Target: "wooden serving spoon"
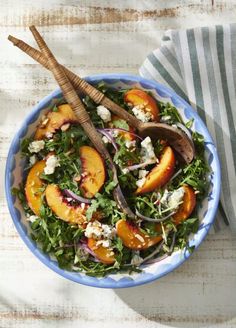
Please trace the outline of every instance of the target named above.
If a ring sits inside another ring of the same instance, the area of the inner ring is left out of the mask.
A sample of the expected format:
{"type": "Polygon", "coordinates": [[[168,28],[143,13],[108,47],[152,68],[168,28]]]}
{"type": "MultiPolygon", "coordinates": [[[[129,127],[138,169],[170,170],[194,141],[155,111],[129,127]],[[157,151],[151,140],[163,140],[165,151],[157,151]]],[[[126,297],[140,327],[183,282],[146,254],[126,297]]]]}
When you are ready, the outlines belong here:
{"type": "Polygon", "coordinates": [[[116,183],[116,186],[113,192],[113,196],[121,210],[127,215],[131,218],[135,218],[135,214],[131,210],[128,205],[124,197],[118,182],[117,174],[115,166],[109,153],[104,145],[100,135],[97,131],[92,122],[83,104],[77,94],[71,83],[65,73],[63,69],[59,64],[44,40],[40,34],[35,27],[36,26],[31,26],[30,29],[38,45],[45,57],[48,63],[50,71],[53,73],[55,79],[58,83],[66,100],[73,110],[77,117],[79,122],[85,131],[87,135],[95,147],[105,160],[112,171],[113,175],[113,179],[116,183]]]}
{"type": "MultiPolygon", "coordinates": [[[[179,153],[186,163],[189,163],[194,159],[195,151],[193,143],[186,134],[179,129],[173,127],[167,124],[154,122],[144,123],[140,121],[106,96],[100,91],[78,76],[60,64],[60,66],[75,88],[90,96],[90,98],[98,104],[100,104],[108,108],[116,115],[126,120],[128,124],[136,129],[141,136],[150,136],[153,141],[158,138],[162,139],[166,139],[173,148],[179,153]]],[[[50,69],[50,65],[44,53],[37,50],[21,40],[9,35],[8,39],[16,46],[26,53],[45,67],[45,68],[50,69]]]]}

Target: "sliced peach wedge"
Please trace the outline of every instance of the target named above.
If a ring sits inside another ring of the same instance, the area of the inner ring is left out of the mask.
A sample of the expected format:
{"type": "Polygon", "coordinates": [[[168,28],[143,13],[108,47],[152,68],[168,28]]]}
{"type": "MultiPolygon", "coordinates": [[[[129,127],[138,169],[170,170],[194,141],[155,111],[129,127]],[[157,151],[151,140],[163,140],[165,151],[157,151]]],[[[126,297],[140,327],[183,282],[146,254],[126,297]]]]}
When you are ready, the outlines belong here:
{"type": "Polygon", "coordinates": [[[183,188],[184,188],[184,192],[183,203],[179,206],[178,210],[173,216],[174,223],[177,225],[181,223],[189,217],[193,211],[196,205],[196,196],[194,192],[193,188],[187,185],[184,185],[183,188]]]}
{"type": "MultiPolygon", "coordinates": [[[[117,222],[116,226],[117,234],[121,239],[125,246],[131,249],[138,250],[142,250],[154,245],[158,243],[162,240],[162,236],[153,237],[146,235],[136,226],[122,219],[117,222]]],[[[189,218],[194,209],[196,205],[196,196],[193,189],[189,186],[185,185],[183,187],[185,192],[183,199],[183,203],[179,207],[177,211],[173,216],[173,221],[177,226],[185,220],[189,218]]],[[[161,232],[161,227],[160,223],[157,223],[155,228],[157,232],[161,232]]]]}
{"type": "Polygon", "coordinates": [[[88,247],[93,251],[96,256],[102,263],[107,264],[113,264],[115,261],[114,252],[113,252],[108,248],[104,247],[101,245],[96,245],[97,242],[98,241],[92,238],[88,238],[88,247]]]}
{"type": "Polygon", "coordinates": [[[62,192],[58,186],[54,184],[49,184],[46,188],[45,192],[46,200],[48,205],[55,214],[62,220],[69,223],[76,224],[77,224],[82,228],[85,226],[87,221],[86,216],[86,210],[88,206],[89,205],[84,205],[82,206],[81,204],[74,206],[75,205],[70,205],[63,196],[62,192]]]}
{"type": "MultiPolygon", "coordinates": [[[[116,228],[117,234],[121,239],[124,245],[129,248],[132,249],[137,250],[141,250],[146,249],[156,244],[162,240],[162,236],[156,236],[152,237],[147,234],[145,234],[135,225],[134,225],[123,219],[120,219],[116,224],[116,228]]],[[[159,226],[158,224],[159,228],[161,228],[160,224],[159,226]]]]}
{"type": "Polygon", "coordinates": [[[53,133],[67,123],[78,123],[78,121],[73,111],[69,105],[68,104],[64,104],[57,107],[57,111],[50,111],[43,120],[40,124],[37,129],[34,137],[36,140],[43,139],[48,134],[53,133]]]}
{"type": "Polygon", "coordinates": [[[78,224],[80,227],[84,227],[84,225],[86,222],[86,205],[82,208],[81,205],[73,206],[69,204],[63,196],[63,195],[60,189],[57,185],[53,184],[49,184],[46,189],[45,192],[46,200],[48,205],[57,216],[64,221],[74,224],[78,224]]]}
{"type": "Polygon", "coordinates": [[[175,156],[173,151],[171,147],[167,145],[164,149],[159,162],[150,172],[147,176],[145,182],[143,186],[138,188],[135,193],[138,194],[142,194],[153,191],[157,188],[161,187],[167,183],[173,174],[174,173],[175,163],[175,156]]]}
{"type": "Polygon", "coordinates": [[[42,189],[43,185],[43,181],[40,178],[40,176],[43,172],[46,165],[46,162],[43,160],[36,162],[30,170],[27,177],[25,188],[25,192],[27,201],[29,206],[34,213],[35,215],[39,216],[40,212],[40,208],[42,204],[42,197],[43,193],[42,189]]]}
{"type": "Polygon", "coordinates": [[[124,98],[125,102],[132,104],[132,106],[136,107],[136,106],[141,108],[146,112],[150,112],[152,115],[152,121],[154,121],[158,122],[159,120],[159,109],[156,102],[154,98],[152,97],[146,92],[142,90],[138,89],[131,89],[125,93],[124,98]]]}
{"type": "Polygon", "coordinates": [[[82,167],[82,180],[80,186],[83,193],[84,197],[91,198],[100,190],[103,185],[105,181],[106,176],[104,162],[101,156],[94,147],[86,146],[82,146],[79,150],[82,167]]]}
{"type": "MultiPolygon", "coordinates": [[[[132,141],[136,139],[135,135],[132,133],[134,133],[134,129],[133,128],[129,126],[129,130],[127,132],[121,131],[119,131],[119,133],[125,140],[132,141]]],[[[118,121],[125,122],[123,123],[127,124],[125,120],[122,119],[115,115],[112,115],[111,122],[108,123],[110,124],[108,124],[110,128],[115,128],[115,122],[118,121]]]]}

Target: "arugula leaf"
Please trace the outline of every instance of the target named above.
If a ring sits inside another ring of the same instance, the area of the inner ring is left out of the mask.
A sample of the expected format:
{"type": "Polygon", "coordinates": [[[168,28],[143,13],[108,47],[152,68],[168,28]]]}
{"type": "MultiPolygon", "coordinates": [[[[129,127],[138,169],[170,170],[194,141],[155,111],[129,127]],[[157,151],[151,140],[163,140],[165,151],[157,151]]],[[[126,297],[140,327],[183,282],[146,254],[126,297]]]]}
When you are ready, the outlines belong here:
{"type": "Polygon", "coordinates": [[[198,197],[203,196],[208,188],[209,184],[208,180],[207,179],[207,174],[209,171],[208,165],[206,163],[204,159],[198,156],[188,165],[187,165],[182,169],[182,173],[172,180],[172,182],[169,187],[171,189],[175,189],[185,184],[187,184],[191,186],[197,191],[199,191],[198,197]]]}
{"type": "Polygon", "coordinates": [[[194,119],[193,118],[191,119],[187,122],[186,121],[185,126],[189,129],[191,129],[192,125],[193,125],[194,119]]]}
{"type": "Polygon", "coordinates": [[[132,152],[126,147],[125,142],[126,141],[121,138],[117,138],[116,140],[119,145],[119,149],[116,152],[113,158],[113,161],[121,168],[125,167],[129,165],[133,165],[135,163],[139,163],[140,161],[140,157],[141,157],[140,152],[136,147],[135,151],[132,151],[132,152]]]}
{"type": "Polygon", "coordinates": [[[182,123],[183,123],[183,121],[178,111],[174,106],[169,103],[167,103],[159,102],[160,114],[161,117],[169,117],[168,122],[168,124],[173,124],[177,122],[182,123]]]}
{"type": "Polygon", "coordinates": [[[110,194],[110,192],[114,190],[114,189],[117,185],[117,182],[113,181],[111,181],[107,184],[106,184],[105,188],[105,192],[108,194],[110,194]]]}
{"type": "Polygon", "coordinates": [[[52,108],[52,112],[58,112],[58,107],[56,105],[52,108]]]}
{"type": "Polygon", "coordinates": [[[34,140],[31,138],[26,138],[22,140],[21,143],[20,148],[22,157],[28,157],[32,156],[32,155],[29,150],[29,148],[28,150],[29,144],[34,140]]]}
{"type": "Polygon", "coordinates": [[[192,138],[196,149],[199,155],[203,156],[205,150],[204,141],[204,137],[199,133],[195,131],[192,134],[192,138]]]}
{"type": "Polygon", "coordinates": [[[125,120],[121,119],[117,119],[112,121],[112,125],[116,128],[121,128],[125,130],[129,131],[129,126],[125,120]]]}
{"type": "Polygon", "coordinates": [[[189,218],[181,223],[178,227],[176,234],[176,247],[182,249],[186,247],[191,252],[194,248],[189,247],[189,241],[188,243],[189,236],[191,233],[195,233],[198,231],[199,225],[199,219],[195,217],[191,217],[193,218],[189,218]]]}
{"type": "Polygon", "coordinates": [[[26,199],[24,188],[23,184],[20,184],[18,188],[13,187],[11,190],[12,195],[16,196],[19,200],[25,212],[29,214],[29,215],[33,215],[33,213],[29,207],[29,206],[26,199]]]}

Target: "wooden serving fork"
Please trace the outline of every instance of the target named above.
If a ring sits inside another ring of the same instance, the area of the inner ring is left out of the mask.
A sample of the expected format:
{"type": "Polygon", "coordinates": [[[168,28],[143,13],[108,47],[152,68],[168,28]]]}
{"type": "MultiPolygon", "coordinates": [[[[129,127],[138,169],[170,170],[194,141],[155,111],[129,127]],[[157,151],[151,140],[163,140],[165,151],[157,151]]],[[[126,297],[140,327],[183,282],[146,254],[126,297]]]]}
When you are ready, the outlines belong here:
{"type": "Polygon", "coordinates": [[[117,174],[115,166],[111,158],[109,153],[104,145],[100,135],[97,131],[92,122],[83,104],[77,94],[71,83],[65,73],[63,69],[59,64],[44,40],[40,34],[34,26],[31,26],[30,29],[32,33],[48,64],[48,67],[53,74],[61,89],[64,96],[66,100],[73,110],[77,117],[79,122],[85,131],[91,141],[95,147],[105,160],[112,171],[113,175],[113,179],[117,184],[113,192],[113,196],[121,210],[127,215],[131,218],[135,218],[135,214],[131,210],[128,205],[124,197],[118,182],[117,174]]]}
{"type": "MultiPolygon", "coordinates": [[[[106,96],[100,91],[78,76],[60,64],[60,69],[68,78],[75,88],[90,96],[97,104],[101,104],[111,110],[116,115],[124,119],[128,124],[136,129],[141,136],[150,136],[152,140],[159,138],[162,139],[166,139],[171,146],[179,153],[186,163],[189,163],[193,160],[195,153],[193,142],[188,137],[188,136],[179,129],[173,127],[167,124],[151,122],[145,123],[140,121],[106,96]]],[[[50,62],[45,55],[45,51],[40,52],[23,41],[9,35],[8,39],[16,46],[33,58],[46,68],[51,70],[50,66],[50,62]]]]}

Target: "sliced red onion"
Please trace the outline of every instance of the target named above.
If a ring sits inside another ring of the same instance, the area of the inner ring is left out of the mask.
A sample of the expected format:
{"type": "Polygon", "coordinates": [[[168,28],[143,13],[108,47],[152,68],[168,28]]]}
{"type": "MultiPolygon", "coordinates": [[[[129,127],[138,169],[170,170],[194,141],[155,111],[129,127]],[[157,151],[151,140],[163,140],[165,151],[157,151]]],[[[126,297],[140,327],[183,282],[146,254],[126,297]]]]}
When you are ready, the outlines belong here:
{"type": "Polygon", "coordinates": [[[94,257],[94,262],[100,262],[100,261],[97,257],[95,253],[86,245],[88,244],[82,243],[81,242],[80,247],[86,251],[88,253],[94,257]]]}
{"type": "Polygon", "coordinates": [[[169,254],[171,254],[173,252],[176,238],[176,232],[174,232],[172,242],[170,247],[169,254]]]}
{"type": "Polygon", "coordinates": [[[129,166],[123,169],[124,170],[132,171],[136,170],[140,168],[142,168],[155,163],[156,161],[154,162],[150,160],[143,163],[137,164],[130,166],[129,166]]]}
{"type": "Polygon", "coordinates": [[[150,222],[162,222],[169,218],[170,217],[176,212],[174,211],[167,215],[159,219],[156,219],[142,215],[136,208],[136,215],[142,219],[143,220],[150,222]]]}
{"type": "Polygon", "coordinates": [[[164,244],[164,241],[163,241],[159,244],[158,244],[157,248],[150,254],[146,257],[141,260],[143,261],[140,261],[140,264],[144,264],[143,263],[148,261],[149,260],[154,256],[160,252],[164,244]]]}
{"type": "Polygon", "coordinates": [[[190,130],[183,124],[179,122],[176,122],[175,125],[181,129],[183,131],[184,131],[189,138],[191,140],[192,140],[192,136],[190,130]]]}
{"type": "MultiPolygon", "coordinates": [[[[150,264],[158,262],[163,260],[172,254],[174,248],[176,237],[176,232],[175,234],[174,232],[172,241],[169,252],[165,254],[164,254],[161,256],[154,259],[151,259],[155,254],[153,254],[156,250],[148,256],[149,258],[149,259],[145,258],[145,260],[146,264],[150,264]]],[[[161,247],[162,248],[164,244],[164,240],[162,244],[161,247]]]]}
{"type": "Polygon", "coordinates": [[[97,129],[97,131],[104,135],[111,143],[115,149],[117,151],[118,151],[118,147],[116,142],[115,141],[114,137],[109,133],[110,132],[105,130],[107,129],[97,129]]]}
{"type": "Polygon", "coordinates": [[[79,202],[87,204],[91,204],[92,200],[85,198],[76,194],[70,190],[69,189],[65,189],[64,192],[68,197],[70,197],[75,200],[79,202]]]}
{"type": "Polygon", "coordinates": [[[132,132],[131,132],[128,130],[121,128],[106,128],[102,130],[109,131],[113,131],[117,130],[118,131],[127,132],[132,135],[140,139],[141,140],[143,140],[143,138],[136,134],[132,132]]]}
{"type": "MultiPolygon", "coordinates": [[[[158,244],[157,248],[150,254],[146,257],[139,261],[140,262],[135,265],[136,266],[138,266],[149,260],[154,256],[160,252],[164,244],[164,241],[162,241],[162,242],[158,244]]],[[[127,266],[131,266],[134,264],[129,263],[128,264],[124,264],[125,268],[127,266]]]]}
{"type": "Polygon", "coordinates": [[[145,262],[147,263],[144,264],[151,264],[159,262],[165,259],[169,256],[166,252],[165,254],[164,254],[161,256],[157,257],[153,259],[151,259],[145,262]]]}

